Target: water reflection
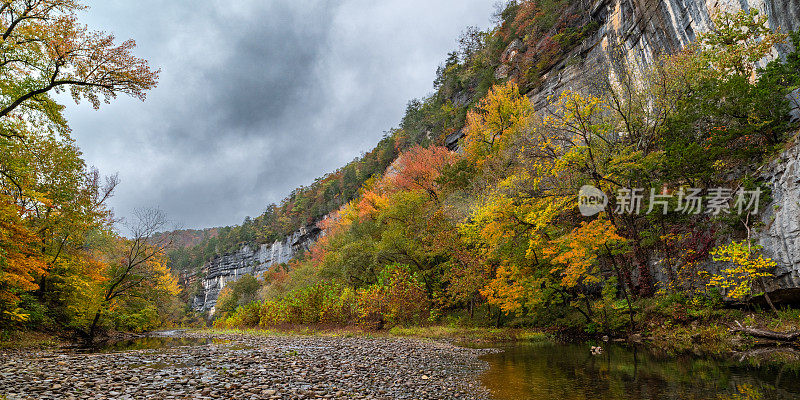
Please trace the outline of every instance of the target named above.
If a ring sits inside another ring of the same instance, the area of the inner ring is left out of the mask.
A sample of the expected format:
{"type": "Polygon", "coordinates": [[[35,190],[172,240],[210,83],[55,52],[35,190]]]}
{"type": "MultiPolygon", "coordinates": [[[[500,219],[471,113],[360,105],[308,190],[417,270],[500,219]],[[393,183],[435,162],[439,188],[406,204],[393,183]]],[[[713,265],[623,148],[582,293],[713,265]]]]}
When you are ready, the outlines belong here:
{"type": "Polygon", "coordinates": [[[483,382],[497,399],[558,399],[573,400],[596,399],[702,399],[741,400],[800,399],[800,373],[790,365],[763,367],[757,367],[744,363],[691,356],[671,357],[655,354],[646,350],[613,345],[603,345],[604,351],[599,355],[591,355],[589,344],[568,344],[539,343],[505,348],[505,352],[484,356],[491,366],[483,377],[483,382]]]}
{"type": "Polygon", "coordinates": [[[93,353],[106,353],[132,351],[138,350],[157,349],[185,346],[197,346],[214,343],[215,344],[222,344],[228,342],[222,340],[207,338],[186,337],[174,336],[150,336],[126,340],[104,342],[90,348],[80,348],[75,350],[80,352],[93,353]]]}

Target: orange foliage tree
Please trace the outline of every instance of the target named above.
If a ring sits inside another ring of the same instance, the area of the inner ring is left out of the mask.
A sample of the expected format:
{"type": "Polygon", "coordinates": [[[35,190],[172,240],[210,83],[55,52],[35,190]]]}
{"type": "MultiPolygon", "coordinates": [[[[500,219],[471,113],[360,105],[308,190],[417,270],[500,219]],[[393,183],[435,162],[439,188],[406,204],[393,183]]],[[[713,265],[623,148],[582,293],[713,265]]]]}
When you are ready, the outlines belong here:
{"type": "Polygon", "coordinates": [[[550,242],[550,246],[544,250],[544,255],[549,257],[554,266],[553,271],[561,275],[561,284],[565,287],[573,287],[581,283],[588,284],[600,283],[601,279],[598,263],[598,257],[602,254],[608,254],[626,241],[616,233],[616,228],[610,221],[603,219],[596,219],[589,222],[583,222],[571,232],[550,242]]]}
{"type": "Polygon", "coordinates": [[[78,0],[9,0],[0,5],[0,30],[2,37],[0,48],[0,108],[1,134],[6,137],[20,136],[14,126],[22,120],[43,122],[65,127],[65,122],[60,113],[63,108],[47,95],[52,91],[68,90],[76,101],[87,99],[96,109],[102,99],[107,102],[121,92],[144,100],[146,91],[156,86],[158,72],[150,68],[146,60],[134,56],[131,52],[136,42],[129,40],[116,44],[114,35],[90,30],[78,22],[76,13],[87,8],[78,0]]]}
{"type": "Polygon", "coordinates": [[[21,208],[9,201],[8,196],[0,194],[0,320],[23,320],[27,318],[17,307],[20,292],[38,289],[35,278],[45,273],[46,266],[39,250],[39,241],[36,235],[26,227],[20,214],[21,208]]]}
{"type": "Polygon", "coordinates": [[[441,188],[437,181],[446,167],[452,164],[457,156],[444,147],[438,146],[431,146],[426,148],[416,145],[400,155],[398,159],[393,165],[393,170],[387,175],[388,186],[394,190],[424,190],[433,200],[438,201],[438,193],[441,188]]]}

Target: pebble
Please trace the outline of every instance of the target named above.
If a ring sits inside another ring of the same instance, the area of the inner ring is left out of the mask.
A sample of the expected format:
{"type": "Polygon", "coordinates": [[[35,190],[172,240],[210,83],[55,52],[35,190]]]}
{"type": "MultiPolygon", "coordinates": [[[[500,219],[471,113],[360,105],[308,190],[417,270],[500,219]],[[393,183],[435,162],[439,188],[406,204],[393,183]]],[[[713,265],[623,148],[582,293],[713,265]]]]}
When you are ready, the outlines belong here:
{"type": "Polygon", "coordinates": [[[0,353],[0,399],[4,396],[9,400],[46,400],[67,399],[96,400],[156,398],[161,399],[249,399],[490,399],[489,393],[482,386],[473,384],[488,365],[477,357],[489,351],[463,348],[447,343],[407,338],[292,336],[206,335],[186,332],[186,336],[201,336],[219,339],[210,344],[103,354],[87,354],[54,350],[18,351],[9,350],[0,353]]]}

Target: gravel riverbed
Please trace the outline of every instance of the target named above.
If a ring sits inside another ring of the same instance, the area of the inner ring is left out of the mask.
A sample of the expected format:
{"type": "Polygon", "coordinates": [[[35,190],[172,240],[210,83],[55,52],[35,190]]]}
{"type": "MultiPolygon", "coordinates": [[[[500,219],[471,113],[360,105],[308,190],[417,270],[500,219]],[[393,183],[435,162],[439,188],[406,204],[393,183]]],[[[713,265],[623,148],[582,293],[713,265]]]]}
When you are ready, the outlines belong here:
{"type": "Polygon", "coordinates": [[[406,338],[377,338],[355,337],[214,335],[212,344],[100,354],[84,354],[60,351],[0,351],[0,399],[4,394],[9,400],[46,399],[295,399],[488,399],[489,395],[480,384],[479,375],[488,365],[477,357],[489,350],[468,349],[441,342],[406,338]]]}

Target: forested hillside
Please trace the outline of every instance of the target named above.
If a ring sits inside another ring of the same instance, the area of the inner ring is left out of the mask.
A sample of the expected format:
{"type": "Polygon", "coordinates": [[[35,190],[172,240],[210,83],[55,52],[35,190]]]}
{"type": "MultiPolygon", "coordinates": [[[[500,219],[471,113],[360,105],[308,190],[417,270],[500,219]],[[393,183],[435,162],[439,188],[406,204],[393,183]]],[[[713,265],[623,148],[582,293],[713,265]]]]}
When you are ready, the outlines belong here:
{"type": "Polygon", "coordinates": [[[522,93],[537,89],[543,72],[554,65],[600,25],[589,17],[589,3],[585,1],[567,1],[512,2],[501,9],[495,17],[501,22],[495,30],[481,31],[473,27],[467,28],[459,38],[459,48],[451,53],[437,70],[433,94],[409,102],[399,127],[388,131],[375,148],[335,171],[317,179],[309,185],[297,188],[278,204],[269,204],[261,215],[246,218],[241,225],[219,228],[217,236],[212,236],[193,246],[180,246],[170,253],[171,267],[176,271],[197,269],[213,257],[234,251],[245,244],[270,243],[289,235],[304,225],[318,221],[324,216],[338,209],[356,197],[360,189],[369,178],[382,174],[400,153],[414,146],[445,145],[448,136],[457,136],[464,126],[467,114],[498,80],[495,73],[497,66],[505,63],[512,80],[519,83],[522,93]],[[513,41],[516,51],[512,54],[506,50],[513,41]]]}
{"type": "MultiPolygon", "coordinates": [[[[325,206],[303,208],[297,204],[320,204],[324,179],[307,189],[297,191],[263,221],[308,221],[342,205],[325,224],[326,235],[302,258],[250,285],[227,285],[217,304],[220,326],[280,326],[286,324],[360,324],[371,328],[448,320],[471,324],[519,324],[594,332],[640,328],[656,319],[680,323],[715,318],[724,301],[748,302],[758,298],[775,308],[764,287],[776,265],[754,242],[771,189],[759,176],[765,164],[794,143],[797,125],[791,122],[788,94],[800,84],[797,52],[767,64],[761,62],[777,44],[797,44],[798,36],[770,31],[766,18],[754,10],[714,13],[714,28],[680,51],[660,54],[650,64],[621,75],[608,70],[587,71],[578,90],[562,90],[536,109],[526,94],[535,93],[543,75],[600,25],[589,17],[589,5],[579,2],[524,1],[508,3],[497,15],[498,25],[487,31],[468,30],[438,72],[433,96],[411,102],[399,129],[391,132],[378,149],[391,145],[398,156],[382,159],[391,168],[361,160],[344,167],[356,169],[375,164],[369,175],[355,173],[359,191],[349,190],[325,206]],[[464,133],[459,153],[442,147],[448,134],[464,133]],[[583,209],[596,203],[578,203],[580,192],[583,199],[604,199],[596,209],[583,209]]],[[[278,235],[278,227],[260,231],[278,235]]]]}

